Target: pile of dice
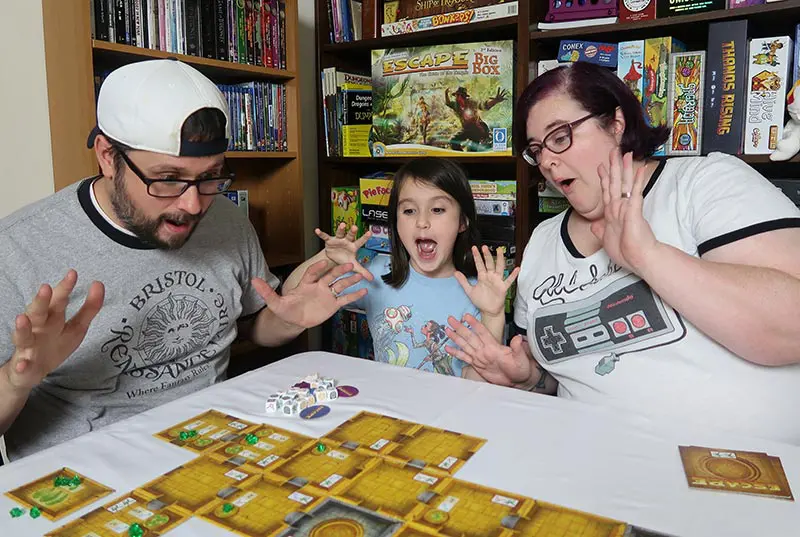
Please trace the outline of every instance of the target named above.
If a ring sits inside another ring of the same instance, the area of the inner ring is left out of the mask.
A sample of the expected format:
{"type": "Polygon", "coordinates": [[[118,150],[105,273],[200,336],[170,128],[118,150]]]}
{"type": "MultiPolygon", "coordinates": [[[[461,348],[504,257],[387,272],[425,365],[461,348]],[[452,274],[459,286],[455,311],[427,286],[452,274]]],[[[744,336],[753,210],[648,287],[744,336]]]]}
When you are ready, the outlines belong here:
{"type": "Polygon", "coordinates": [[[286,391],[281,391],[271,395],[266,400],[265,409],[266,413],[281,413],[287,415],[296,415],[309,406],[337,399],[338,395],[334,379],[313,374],[304,378],[286,391]]]}

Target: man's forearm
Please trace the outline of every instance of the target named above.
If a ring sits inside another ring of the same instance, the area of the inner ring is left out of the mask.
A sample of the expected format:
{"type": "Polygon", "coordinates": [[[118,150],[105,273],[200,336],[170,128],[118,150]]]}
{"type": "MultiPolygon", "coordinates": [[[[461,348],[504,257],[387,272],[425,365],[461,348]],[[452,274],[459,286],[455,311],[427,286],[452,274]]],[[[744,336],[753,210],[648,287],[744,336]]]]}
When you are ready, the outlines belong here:
{"type": "Polygon", "coordinates": [[[24,406],[30,394],[30,390],[21,390],[12,386],[9,381],[8,368],[12,366],[10,361],[0,367],[0,434],[4,434],[9,429],[24,406]]]}
{"type": "Polygon", "coordinates": [[[330,270],[336,266],[334,262],[329,260],[324,250],[322,250],[315,255],[298,266],[287,278],[283,285],[283,293],[290,291],[298,286],[302,278],[305,274],[309,267],[324,259],[328,260],[328,270],[330,270]]]}
{"type": "Polygon", "coordinates": [[[299,334],[303,332],[304,328],[284,321],[278,317],[268,308],[263,308],[255,320],[250,335],[250,340],[258,345],[268,347],[276,347],[284,344],[296,338],[299,334]]]}

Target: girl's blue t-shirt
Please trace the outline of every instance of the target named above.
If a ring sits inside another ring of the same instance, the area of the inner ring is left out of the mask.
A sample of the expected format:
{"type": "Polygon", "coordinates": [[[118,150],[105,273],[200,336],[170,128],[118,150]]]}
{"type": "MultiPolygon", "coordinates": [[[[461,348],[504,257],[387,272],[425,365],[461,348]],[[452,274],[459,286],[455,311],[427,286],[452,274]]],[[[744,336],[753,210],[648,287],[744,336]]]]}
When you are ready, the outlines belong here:
{"type": "Polygon", "coordinates": [[[468,312],[480,320],[480,312],[472,303],[455,277],[433,278],[422,275],[410,267],[408,280],[401,288],[395,289],[384,282],[381,276],[390,272],[390,256],[378,255],[364,266],[375,277],[372,282],[363,280],[347,289],[348,294],[364,287],[368,289],[368,293],[352,305],[365,311],[373,341],[376,361],[461,377],[464,363],[446,352],[445,345],[457,347],[448,337],[445,330],[450,315],[460,320],[468,312]]]}

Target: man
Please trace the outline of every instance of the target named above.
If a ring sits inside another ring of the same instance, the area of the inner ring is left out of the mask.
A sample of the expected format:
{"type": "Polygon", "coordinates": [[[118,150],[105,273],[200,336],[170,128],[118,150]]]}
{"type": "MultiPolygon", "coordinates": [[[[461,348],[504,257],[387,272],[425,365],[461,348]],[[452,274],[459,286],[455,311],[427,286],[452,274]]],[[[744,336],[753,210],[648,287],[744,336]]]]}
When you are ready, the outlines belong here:
{"type": "Polygon", "coordinates": [[[230,125],[224,97],[212,82],[190,66],[174,60],[155,60],[130,64],[111,73],[102,86],[97,105],[98,126],[89,137],[102,173],[96,177],[85,179],[0,221],[0,377],[0,433],[5,433],[10,458],[21,457],[223,380],[238,327],[259,345],[277,346],[294,338],[305,329],[318,324],[362,294],[337,295],[362,277],[356,274],[330,285],[353,266],[340,267],[325,274],[327,262],[317,263],[299,285],[281,297],[273,289],[280,283],[267,267],[252,225],[230,201],[217,194],[229,188],[234,177],[226,170],[224,157],[230,125]]]}

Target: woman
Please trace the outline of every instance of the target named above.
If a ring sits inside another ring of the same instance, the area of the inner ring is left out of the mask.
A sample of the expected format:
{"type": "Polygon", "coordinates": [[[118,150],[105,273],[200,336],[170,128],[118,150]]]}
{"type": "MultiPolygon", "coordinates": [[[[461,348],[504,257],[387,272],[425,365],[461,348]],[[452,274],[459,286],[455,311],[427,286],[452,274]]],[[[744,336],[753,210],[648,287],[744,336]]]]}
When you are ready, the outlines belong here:
{"type": "Polygon", "coordinates": [[[571,202],[571,209],[537,226],[524,252],[515,307],[515,325],[528,337],[516,336],[507,348],[496,343],[473,317],[465,319],[472,330],[451,318],[448,334],[461,349],[447,348],[491,382],[545,393],[672,416],[800,444],[800,388],[800,211],[776,188],[738,158],[718,153],[706,156],[655,160],[650,157],[668,138],[667,128],[649,128],[644,122],[640,104],[624,83],[605,68],[581,62],[549,71],[532,82],[518,101],[516,141],[519,153],[571,202]]]}

